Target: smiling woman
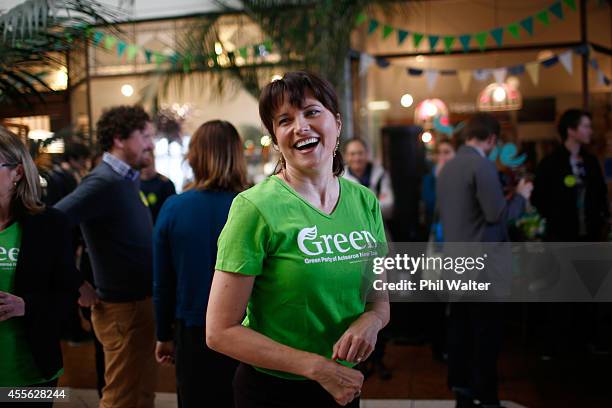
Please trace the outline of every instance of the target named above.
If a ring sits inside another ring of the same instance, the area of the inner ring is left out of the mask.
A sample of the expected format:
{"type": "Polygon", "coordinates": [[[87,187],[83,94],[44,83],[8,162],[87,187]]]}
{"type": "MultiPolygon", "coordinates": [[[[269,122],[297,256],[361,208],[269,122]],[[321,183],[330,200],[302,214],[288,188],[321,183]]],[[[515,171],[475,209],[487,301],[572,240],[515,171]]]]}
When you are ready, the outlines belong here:
{"type": "Polygon", "coordinates": [[[260,116],[281,156],[276,174],[236,197],[219,240],[216,269],[210,295],[206,321],[206,333],[208,346],[243,362],[238,368],[234,381],[235,407],[358,407],[363,375],[352,367],[368,358],[374,347],[379,330],[388,323],[389,307],[387,300],[365,303],[363,280],[369,257],[385,253],[385,238],[380,209],[376,197],[366,188],[341,178],[343,166],[338,144],[342,123],[334,90],[328,82],[310,73],[291,72],[266,86],[260,98],[260,116]],[[241,322],[246,308],[246,320],[241,322]]]}

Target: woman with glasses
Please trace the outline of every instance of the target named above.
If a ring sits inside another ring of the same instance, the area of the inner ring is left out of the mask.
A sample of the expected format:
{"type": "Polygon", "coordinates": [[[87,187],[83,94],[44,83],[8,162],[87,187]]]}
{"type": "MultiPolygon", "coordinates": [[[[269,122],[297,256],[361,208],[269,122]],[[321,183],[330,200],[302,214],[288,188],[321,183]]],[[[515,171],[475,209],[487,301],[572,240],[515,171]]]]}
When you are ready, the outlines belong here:
{"type": "MultiPolygon", "coordinates": [[[[67,309],[75,304],[81,279],[76,269],[71,244],[71,233],[64,215],[54,209],[45,207],[41,204],[39,175],[29,154],[19,138],[0,125],[0,387],[55,387],[63,372],[59,333],[60,318],[67,309]]],[[[19,403],[25,408],[28,403],[19,403]]],[[[51,401],[46,406],[53,406],[51,401]]]]}

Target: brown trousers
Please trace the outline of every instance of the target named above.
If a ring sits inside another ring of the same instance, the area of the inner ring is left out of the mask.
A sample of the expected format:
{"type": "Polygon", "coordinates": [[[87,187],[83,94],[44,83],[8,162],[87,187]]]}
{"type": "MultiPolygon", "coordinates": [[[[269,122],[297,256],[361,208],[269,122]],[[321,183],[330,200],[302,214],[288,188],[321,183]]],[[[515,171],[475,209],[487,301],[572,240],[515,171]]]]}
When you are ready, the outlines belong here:
{"type": "Polygon", "coordinates": [[[100,403],[100,408],[154,408],[154,393],[157,382],[157,364],[154,357],[155,341],[155,330],[152,299],[148,298],[141,301],[118,303],[100,302],[92,308],[92,322],[95,332],[103,346],[105,358],[105,379],[106,383],[100,403]]]}

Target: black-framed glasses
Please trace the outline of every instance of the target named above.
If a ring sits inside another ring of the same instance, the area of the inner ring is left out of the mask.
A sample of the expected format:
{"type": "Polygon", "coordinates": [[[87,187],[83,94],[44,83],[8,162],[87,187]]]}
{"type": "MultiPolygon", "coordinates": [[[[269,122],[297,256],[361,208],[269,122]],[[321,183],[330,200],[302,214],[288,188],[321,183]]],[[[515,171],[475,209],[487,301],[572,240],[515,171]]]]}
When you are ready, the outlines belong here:
{"type": "Polygon", "coordinates": [[[6,167],[13,168],[18,166],[20,164],[18,163],[0,163],[0,168],[6,167]]]}

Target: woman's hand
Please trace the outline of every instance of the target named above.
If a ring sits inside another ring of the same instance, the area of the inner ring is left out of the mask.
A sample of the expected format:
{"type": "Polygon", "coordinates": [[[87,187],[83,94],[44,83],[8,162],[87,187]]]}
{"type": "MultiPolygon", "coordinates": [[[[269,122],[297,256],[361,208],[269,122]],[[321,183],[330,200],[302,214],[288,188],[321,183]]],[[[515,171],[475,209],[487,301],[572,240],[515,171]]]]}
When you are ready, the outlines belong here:
{"type": "Polygon", "coordinates": [[[318,382],[326,391],[330,393],[336,402],[340,405],[344,406],[348,404],[361,394],[361,389],[363,384],[364,376],[360,371],[340,365],[334,361],[325,359],[315,368],[312,379],[318,382]]]}
{"type": "Polygon", "coordinates": [[[80,296],[78,300],[78,304],[82,307],[90,307],[95,305],[99,303],[99,299],[94,288],[88,281],[84,281],[79,290],[80,296]]]}
{"type": "Polygon", "coordinates": [[[9,293],[0,291],[0,322],[5,321],[13,317],[24,316],[25,312],[25,303],[23,299],[17,296],[13,295],[9,293]]]}
{"type": "Polygon", "coordinates": [[[173,365],[175,362],[175,351],[174,342],[172,340],[163,342],[157,341],[155,351],[155,357],[157,362],[163,365],[173,365]]]}
{"type": "Polygon", "coordinates": [[[334,345],[333,350],[332,360],[341,359],[349,362],[358,363],[366,360],[372,352],[376,344],[378,332],[383,328],[383,322],[372,310],[364,313],[356,320],[351,325],[334,345]]]}

